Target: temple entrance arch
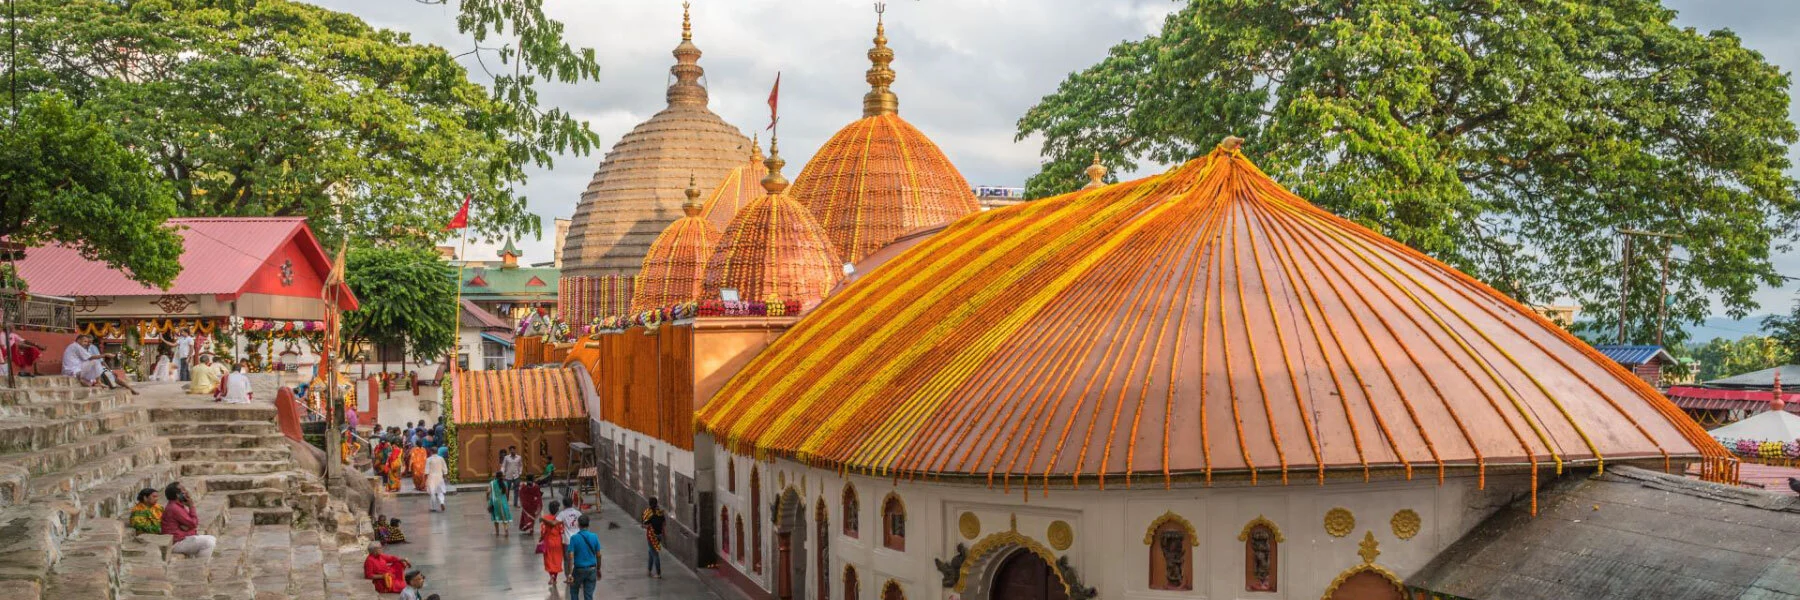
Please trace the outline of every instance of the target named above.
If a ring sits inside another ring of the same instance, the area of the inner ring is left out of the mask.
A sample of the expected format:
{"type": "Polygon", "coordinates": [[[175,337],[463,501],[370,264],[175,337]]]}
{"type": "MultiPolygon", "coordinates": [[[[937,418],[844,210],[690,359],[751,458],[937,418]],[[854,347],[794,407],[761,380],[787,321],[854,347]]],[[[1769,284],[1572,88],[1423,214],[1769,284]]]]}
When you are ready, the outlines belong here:
{"type": "Polygon", "coordinates": [[[969,550],[955,589],[961,592],[963,600],[1065,600],[1070,587],[1056,564],[1056,554],[1045,545],[1014,530],[989,535],[981,539],[969,550]]]}
{"type": "Polygon", "coordinates": [[[792,600],[806,598],[804,587],[806,580],[806,544],[808,533],[805,525],[806,505],[796,490],[790,486],[778,499],[776,531],[776,596],[784,600],[792,600]]]}
{"type": "Polygon", "coordinates": [[[1068,600],[1067,594],[1056,569],[1034,553],[1020,549],[1014,551],[1002,561],[995,575],[990,595],[991,600],[1068,600]]]}
{"type": "Polygon", "coordinates": [[[1349,569],[1338,575],[1325,592],[1322,600],[1405,600],[1406,596],[1401,582],[1394,574],[1383,568],[1372,564],[1363,564],[1349,569]]]}

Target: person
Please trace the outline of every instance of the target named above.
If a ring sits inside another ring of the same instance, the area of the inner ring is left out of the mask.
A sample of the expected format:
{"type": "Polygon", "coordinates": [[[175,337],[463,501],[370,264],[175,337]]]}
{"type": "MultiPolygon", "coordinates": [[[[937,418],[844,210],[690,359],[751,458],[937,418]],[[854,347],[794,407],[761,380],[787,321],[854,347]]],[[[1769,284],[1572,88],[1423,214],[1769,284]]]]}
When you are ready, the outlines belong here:
{"type": "Polygon", "coordinates": [[[408,463],[415,489],[421,492],[428,492],[427,486],[428,476],[427,472],[428,452],[424,447],[415,445],[408,452],[408,463]]]}
{"type": "Polygon", "coordinates": [[[496,471],[488,487],[488,510],[490,514],[496,536],[502,535],[504,530],[505,537],[510,537],[510,530],[502,525],[511,525],[511,511],[501,473],[496,471]]]}
{"type": "Polygon", "coordinates": [[[161,520],[161,532],[172,536],[170,552],[192,557],[206,558],[210,557],[217,543],[215,536],[198,534],[197,528],[199,520],[191,498],[179,482],[172,482],[164,489],[164,497],[168,501],[161,520]]]}
{"type": "Polygon", "coordinates": [[[94,387],[104,385],[109,388],[118,387],[106,367],[105,359],[114,357],[109,353],[103,353],[93,346],[94,338],[91,334],[80,334],[72,344],[65,349],[62,359],[62,375],[78,378],[83,385],[94,387]]]}
{"type": "Polygon", "coordinates": [[[174,341],[174,358],[177,368],[177,374],[180,381],[189,381],[191,377],[192,358],[195,347],[195,339],[191,330],[183,327],[178,334],[174,341]]]}
{"type": "Polygon", "coordinates": [[[383,514],[377,514],[372,523],[373,535],[377,541],[385,542],[388,535],[388,518],[383,514]]]}
{"type": "Polygon", "coordinates": [[[404,467],[403,462],[401,458],[402,454],[399,448],[391,444],[387,447],[386,454],[381,458],[386,470],[382,473],[385,489],[389,492],[398,492],[400,488],[400,481],[404,467]]]}
{"type": "Polygon", "coordinates": [[[157,382],[172,381],[176,381],[178,376],[177,368],[174,363],[171,355],[167,353],[159,352],[155,363],[151,371],[149,379],[157,382]]]}
{"type": "Polygon", "coordinates": [[[401,528],[401,520],[397,518],[388,519],[387,538],[383,541],[388,544],[400,544],[407,543],[407,539],[401,528]]]}
{"type": "Polygon", "coordinates": [[[35,365],[42,352],[46,348],[13,332],[0,332],[0,347],[4,347],[6,360],[0,361],[0,377],[9,374],[15,368],[20,376],[32,376],[37,375],[35,365]]]}
{"type": "Polygon", "coordinates": [[[540,523],[539,534],[540,551],[542,551],[544,568],[550,577],[549,584],[553,591],[556,587],[559,574],[563,572],[566,559],[565,546],[566,533],[562,523],[557,516],[561,507],[559,502],[553,500],[549,506],[549,513],[540,516],[534,515],[534,519],[540,523]]]}
{"type": "Polygon", "coordinates": [[[138,533],[155,534],[162,534],[161,524],[164,512],[163,508],[159,504],[159,498],[157,490],[150,488],[143,488],[137,495],[137,502],[130,510],[130,527],[138,533]]]}
{"type": "Polygon", "coordinates": [[[355,454],[361,450],[361,445],[352,434],[353,429],[346,427],[345,431],[341,438],[340,445],[340,460],[343,465],[347,466],[351,465],[355,454]]]}
{"type": "Polygon", "coordinates": [[[407,586],[401,592],[400,600],[424,600],[422,593],[422,589],[425,584],[425,576],[419,571],[415,569],[406,572],[405,577],[407,586]]]}
{"type": "Polygon", "coordinates": [[[430,510],[440,512],[447,511],[447,504],[445,498],[447,491],[447,448],[440,448],[428,457],[425,468],[427,481],[426,490],[431,499],[430,510]]]}
{"type": "Polygon", "coordinates": [[[364,566],[364,578],[371,580],[377,592],[384,594],[400,593],[404,587],[404,574],[411,566],[409,562],[396,556],[383,553],[383,544],[378,541],[369,544],[364,566]]]}
{"type": "Polygon", "coordinates": [[[568,549],[573,567],[569,577],[570,585],[569,600],[593,600],[600,575],[602,549],[598,536],[589,530],[590,518],[583,514],[578,520],[578,530],[572,535],[568,549]]]}
{"type": "Polygon", "coordinates": [[[353,403],[346,402],[344,410],[344,421],[347,425],[348,431],[354,433],[359,431],[359,415],[353,403]]]}
{"type": "Polygon", "coordinates": [[[409,445],[414,443],[415,441],[412,435],[413,423],[409,421],[405,423],[404,427],[400,430],[403,435],[405,443],[409,445]]]}
{"type": "Polygon", "coordinates": [[[224,393],[220,401],[232,404],[246,404],[252,401],[251,381],[245,371],[244,363],[233,364],[232,371],[226,378],[224,384],[224,393]]]}
{"type": "Polygon", "coordinates": [[[648,571],[650,578],[662,578],[661,556],[661,542],[666,522],[666,514],[659,506],[658,499],[653,497],[648,499],[648,507],[643,511],[641,522],[644,527],[649,550],[648,571]]]}
{"type": "Polygon", "coordinates": [[[526,534],[532,533],[542,507],[543,492],[534,479],[530,478],[525,478],[516,494],[521,511],[519,530],[526,534]]]}
{"type": "Polygon", "coordinates": [[[509,446],[506,451],[501,454],[501,468],[509,494],[516,499],[516,493],[523,470],[523,462],[517,451],[516,446],[509,446]]]}
{"type": "Polygon", "coordinates": [[[190,368],[190,381],[187,393],[197,395],[216,395],[221,381],[225,375],[224,366],[214,362],[214,356],[209,353],[203,353],[199,356],[200,364],[190,368]]]}

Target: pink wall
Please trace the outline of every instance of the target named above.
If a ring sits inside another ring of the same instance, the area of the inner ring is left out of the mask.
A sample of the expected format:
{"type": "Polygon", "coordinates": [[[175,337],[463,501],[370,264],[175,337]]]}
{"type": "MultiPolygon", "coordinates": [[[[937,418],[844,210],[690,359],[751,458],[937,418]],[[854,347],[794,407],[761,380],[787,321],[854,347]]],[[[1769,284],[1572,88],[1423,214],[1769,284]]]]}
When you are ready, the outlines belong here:
{"type": "Polygon", "coordinates": [[[46,348],[35,364],[37,374],[59,374],[61,369],[61,360],[63,351],[76,340],[76,334],[38,331],[18,331],[20,336],[46,348]]]}

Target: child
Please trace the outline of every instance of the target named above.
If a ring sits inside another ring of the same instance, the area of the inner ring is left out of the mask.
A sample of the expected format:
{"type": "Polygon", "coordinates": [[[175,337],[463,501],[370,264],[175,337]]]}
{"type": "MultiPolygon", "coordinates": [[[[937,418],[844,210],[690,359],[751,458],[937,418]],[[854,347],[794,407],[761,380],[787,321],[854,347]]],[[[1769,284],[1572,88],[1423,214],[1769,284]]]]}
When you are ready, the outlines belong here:
{"type": "Polygon", "coordinates": [[[388,541],[388,518],[384,515],[378,514],[372,523],[374,536],[376,540],[384,543],[388,541]]]}
{"type": "Polygon", "coordinates": [[[400,526],[401,522],[399,518],[391,518],[387,530],[388,539],[384,540],[388,545],[408,543],[402,531],[400,526]]]}

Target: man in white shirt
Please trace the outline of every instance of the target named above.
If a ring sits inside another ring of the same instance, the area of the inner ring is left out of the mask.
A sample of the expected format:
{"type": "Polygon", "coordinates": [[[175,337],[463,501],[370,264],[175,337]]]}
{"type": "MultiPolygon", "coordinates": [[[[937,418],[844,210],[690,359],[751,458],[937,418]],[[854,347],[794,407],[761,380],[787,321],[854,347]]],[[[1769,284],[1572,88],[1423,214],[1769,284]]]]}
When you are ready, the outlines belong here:
{"type": "Polygon", "coordinates": [[[252,394],[250,380],[244,372],[244,368],[241,363],[233,366],[232,373],[226,377],[224,385],[225,391],[222,400],[227,403],[238,404],[248,404],[252,399],[252,394]]]}
{"type": "MultiPolygon", "coordinates": [[[[565,550],[565,573],[572,573],[573,569],[569,561],[572,557],[572,553],[567,551],[568,545],[574,535],[579,529],[579,521],[582,517],[582,513],[579,507],[573,505],[572,497],[565,497],[564,501],[568,506],[557,513],[555,518],[563,524],[563,539],[565,550]]],[[[572,575],[569,580],[572,588],[574,582],[572,575]]]]}
{"type": "Polygon", "coordinates": [[[174,350],[174,357],[177,362],[180,381],[189,381],[191,377],[190,371],[195,344],[195,339],[190,331],[183,328],[175,339],[174,350]]]}
{"type": "Polygon", "coordinates": [[[516,494],[523,468],[522,463],[522,458],[517,452],[516,446],[508,446],[507,455],[503,457],[501,466],[502,478],[510,498],[516,502],[516,494]]]}

